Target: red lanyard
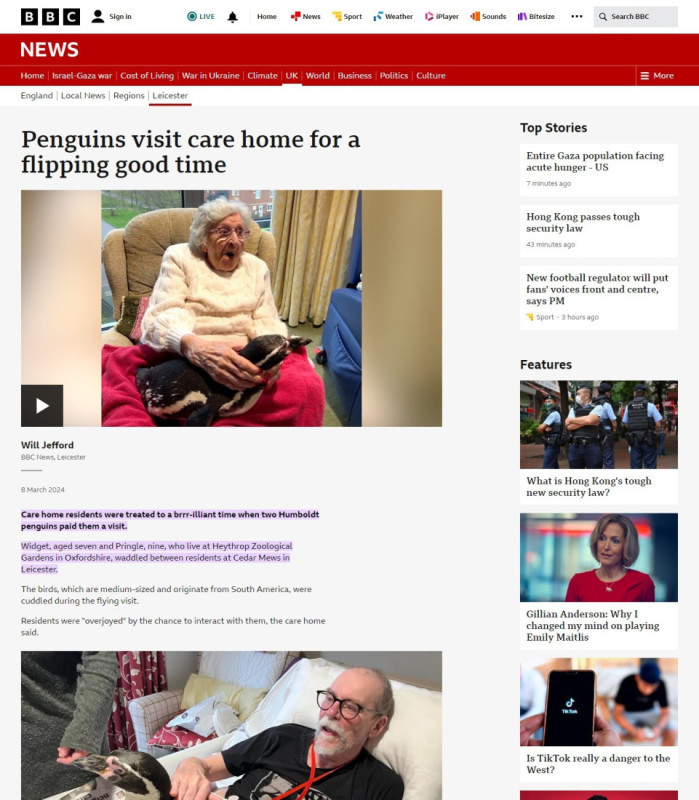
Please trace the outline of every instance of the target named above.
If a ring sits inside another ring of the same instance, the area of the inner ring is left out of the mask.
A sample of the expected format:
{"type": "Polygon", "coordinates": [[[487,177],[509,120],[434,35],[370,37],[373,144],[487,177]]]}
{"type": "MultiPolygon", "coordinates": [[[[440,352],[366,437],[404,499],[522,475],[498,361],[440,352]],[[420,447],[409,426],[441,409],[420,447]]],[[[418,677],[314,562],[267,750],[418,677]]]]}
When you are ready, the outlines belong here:
{"type": "Polygon", "coordinates": [[[275,800],[281,800],[300,790],[303,790],[296,800],[303,800],[313,783],[317,782],[331,774],[345,765],[345,763],[316,777],[316,761],[314,745],[315,744],[311,743],[310,751],[311,759],[311,770],[308,780],[276,797],[275,800]]]}

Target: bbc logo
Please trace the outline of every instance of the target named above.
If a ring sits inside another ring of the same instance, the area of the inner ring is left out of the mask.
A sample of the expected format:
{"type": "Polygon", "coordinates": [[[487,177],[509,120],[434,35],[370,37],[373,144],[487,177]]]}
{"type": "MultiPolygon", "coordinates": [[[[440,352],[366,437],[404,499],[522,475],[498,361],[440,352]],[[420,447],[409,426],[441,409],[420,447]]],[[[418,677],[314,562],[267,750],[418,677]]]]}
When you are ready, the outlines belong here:
{"type": "Polygon", "coordinates": [[[21,8],[21,25],[25,26],[27,25],[36,26],[40,24],[44,26],[57,26],[61,24],[65,26],[80,26],[80,8],[67,8],[63,9],[55,8],[21,8]]]}

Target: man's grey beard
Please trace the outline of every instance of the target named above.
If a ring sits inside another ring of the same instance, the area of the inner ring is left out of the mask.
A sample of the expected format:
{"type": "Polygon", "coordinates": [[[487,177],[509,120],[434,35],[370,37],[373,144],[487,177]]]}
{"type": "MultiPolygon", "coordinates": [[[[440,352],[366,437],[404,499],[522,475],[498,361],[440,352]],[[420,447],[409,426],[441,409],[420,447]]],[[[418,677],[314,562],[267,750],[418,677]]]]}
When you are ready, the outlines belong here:
{"type": "Polygon", "coordinates": [[[342,751],[345,746],[345,738],[340,724],[334,720],[330,719],[323,719],[318,721],[316,728],[316,734],[323,728],[328,729],[338,734],[338,738],[333,745],[327,746],[318,743],[316,735],[315,746],[316,752],[321,755],[332,755],[342,751]]]}

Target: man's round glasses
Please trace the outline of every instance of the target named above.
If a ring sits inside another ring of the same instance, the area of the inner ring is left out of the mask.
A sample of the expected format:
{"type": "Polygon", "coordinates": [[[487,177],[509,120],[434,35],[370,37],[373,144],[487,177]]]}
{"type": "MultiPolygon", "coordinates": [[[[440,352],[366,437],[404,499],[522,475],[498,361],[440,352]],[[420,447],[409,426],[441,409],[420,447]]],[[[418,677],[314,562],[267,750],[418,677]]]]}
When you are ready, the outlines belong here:
{"type": "Polygon", "coordinates": [[[232,228],[226,227],[219,227],[217,228],[211,229],[210,233],[212,233],[218,240],[228,239],[234,232],[238,239],[245,239],[250,234],[250,230],[246,230],[241,227],[232,228]]]}
{"type": "Polygon", "coordinates": [[[366,711],[381,716],[381,712],[366,708],[351,700],[347,699],[340,700],[332,692],[325,690],[317,690],[317,704],[323,710],[329,710],[337,702],[339,705],[340,714],[344,719],[349,721],[357,717],[362,711],[366,711]]]}

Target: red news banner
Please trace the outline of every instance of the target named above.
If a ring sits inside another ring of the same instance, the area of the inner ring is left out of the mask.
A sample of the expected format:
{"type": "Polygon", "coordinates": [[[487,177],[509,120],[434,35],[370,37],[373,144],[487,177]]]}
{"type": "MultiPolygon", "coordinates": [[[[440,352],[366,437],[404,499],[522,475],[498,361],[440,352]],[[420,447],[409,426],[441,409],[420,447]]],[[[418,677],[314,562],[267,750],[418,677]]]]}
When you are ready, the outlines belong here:
{"type": "Polygon", "coordinates": [[[0,86],[135,86],[280,85],[290,83],[319,85],[699,85],[699,34],[186,34],[55,34],[0,34],[0,86]]]}

